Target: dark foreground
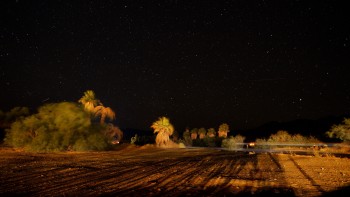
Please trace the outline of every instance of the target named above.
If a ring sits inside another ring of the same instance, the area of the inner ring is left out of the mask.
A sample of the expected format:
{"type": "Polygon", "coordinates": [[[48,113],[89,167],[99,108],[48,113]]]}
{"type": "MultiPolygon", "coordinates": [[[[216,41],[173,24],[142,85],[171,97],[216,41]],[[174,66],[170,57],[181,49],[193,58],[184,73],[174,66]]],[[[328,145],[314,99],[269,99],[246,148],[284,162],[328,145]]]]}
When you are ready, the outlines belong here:
{"type": "Polygon", "coordinates": [[[263,195],[276,196],[348,196],[350,183],[350,159],[346,158],[305,156],[285,154],[241,152],[230,152],[221,150],[199,149],[161,149],[150,147],[121,146],[118,150],[103,152],[73,153],[29,153],[9,148],[0,148],[0,196],[12,196],[16,195],[35,196],[181,196],[245,196],[250,195],[259,196],[263,195]]]}

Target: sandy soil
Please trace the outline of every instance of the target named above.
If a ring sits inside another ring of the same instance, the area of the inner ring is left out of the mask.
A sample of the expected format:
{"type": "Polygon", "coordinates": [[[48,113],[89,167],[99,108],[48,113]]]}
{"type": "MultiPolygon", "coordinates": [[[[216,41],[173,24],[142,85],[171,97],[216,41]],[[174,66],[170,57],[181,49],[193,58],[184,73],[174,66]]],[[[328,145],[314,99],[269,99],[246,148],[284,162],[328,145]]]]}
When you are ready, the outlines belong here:
{"type": "Polygon", "coordinates": [[[125,145],[116,150],[104,152],[66,153],[29,153],[4,147],[0,148],[0,196],[11,196],[15,195],[36,196],[99,196],[103,195],[114,196],[210,196],[253,195],[258,196],[262,195],[277,196],[320,196],[348,194],[350,185],[350,158],[304,156],[285,154],[233,152],[211,149],[160,149],[152,147],[137,147],[125,145]]]}

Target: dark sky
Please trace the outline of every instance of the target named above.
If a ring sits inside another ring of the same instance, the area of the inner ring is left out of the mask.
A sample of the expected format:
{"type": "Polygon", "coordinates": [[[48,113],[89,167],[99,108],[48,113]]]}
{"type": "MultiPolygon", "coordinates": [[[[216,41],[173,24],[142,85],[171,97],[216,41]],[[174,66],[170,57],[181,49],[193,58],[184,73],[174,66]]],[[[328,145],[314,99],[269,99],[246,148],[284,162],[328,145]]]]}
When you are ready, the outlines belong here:
{"type": "Polygon", "coordinates": [[[77,101],[87,89],[94,90],[97,96],[106,106],[110,106],[117,114],[116,123],[122,128],[148,129],[152,122],[160,116],[168,116],[177,130],[183,131],[185,127],[218,127],[220,123],[227,122],[232,130],[252,128],[270,121],[288,121],[302,118],[315,119],[330,115],[339,115],[350,112],[350,55],[349,51],[350,39],[349,23],[350,13],[347,6],[338,1],[249,1],[245,0],[211,1],[195,1],[200,3],[185,0],[141,1],[82,1],[19,1],[1,1],[0,36],[0,91],[0,109],[5,111],[15,106],[27,106],[34,109],[45,103],[65,101],[77,101]]]}

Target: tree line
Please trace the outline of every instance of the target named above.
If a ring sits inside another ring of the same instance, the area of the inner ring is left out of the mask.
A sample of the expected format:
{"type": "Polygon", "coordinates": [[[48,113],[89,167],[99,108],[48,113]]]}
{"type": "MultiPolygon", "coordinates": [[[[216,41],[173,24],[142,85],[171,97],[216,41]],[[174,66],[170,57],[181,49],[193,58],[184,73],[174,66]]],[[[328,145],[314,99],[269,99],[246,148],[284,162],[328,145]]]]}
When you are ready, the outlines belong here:
{"type": "MultiPolygon", "coordinates": [[[[77,151],[94,150],[107,150],[112,148],[122,140],[123,132],[116,126],[109,122],[116,118],[116,113],[109,107],[105,107],[92,90],[87,90],[77,102],[68,102],[52,103],[46,104],[38,108],[38,112],[30,115],[28,107],[16,107],[8,112],[4,112],[0,110],[0,128],[2,129],[0,137],[4,138],[4,142],[10,146],[24,148],[31,151],[60,151],[73,150],[77,151]]],[[[223,123],[218,127],[217,131],[213,128],[186,128],[181,137],[175,130],[168,117],[161,117],[150,125],[154,132],[156,145],[160,147],[174,147],[197,146],[219,147],[224,146],[231,147],[244,142],[245,137],[240,135],[233,136],[229,136],[230,128],[227,123],[223,123]]],[[[258,139],[259,142],[296,142],[301,143],[318,141],[315,138],[298,135],[291,135],[286,131],[280,131],[272,135],[267,139],[258,139]]],[[[325,133],[328,137],[338,139],[344,142],[350,142],[350,118],[345,118],[342,124],[334,125],[325,133]]]]}

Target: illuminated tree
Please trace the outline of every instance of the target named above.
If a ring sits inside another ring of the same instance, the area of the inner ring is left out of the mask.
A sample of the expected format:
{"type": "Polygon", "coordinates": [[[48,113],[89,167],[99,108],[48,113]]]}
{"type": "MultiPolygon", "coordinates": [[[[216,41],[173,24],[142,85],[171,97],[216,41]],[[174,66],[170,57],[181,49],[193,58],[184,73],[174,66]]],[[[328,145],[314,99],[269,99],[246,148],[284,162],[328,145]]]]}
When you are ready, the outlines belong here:
{"type": "Polygon", "coordinates": [[[229,150],[233,150],[239,148],[243,148],[243,143],[245,139],[245,137],[240,135],[238,135],[234,137],[232,136],[228,138],[223,140],[221,146],[224,148],[228,148],[229,150]]]}
{"type": "Polygon", "coordinates": [[[75,103],[63,102],[62,103],[46,104],[38,109],[38,113],[15,121],[7,131],[5,141],[6,143],[15,147],[23,147],[28,150],[39,151],[50,151],[73,150],[104,150],[109,147],[108,138],[101,132],[104,128],[100,125],[91,125],[91,120],[87,112],[75,103]]]}
{"type": "Polygon", "coordinates": [[[173,134],[174,130],[174,128],[169,119],[165,117],[161,117],[151,125],[151,128],[154,129],[154,133],[157,133],[156,140],[156,144],[159,146],[165,145],[165,146],[169,143],[170,139],[169,137],[173,134]]]}
{"type": "Polygon", "coordinates": [[[100,105],[100,101],[95,97],[95,93],[91,90],[86,90],[88,91],[84,92],[84,96],[77,102],[82,103],[86,111],[90,112],[92,115],[94,112],[94,110],[96,106],[100,105]]]}
{"type": "Polygon", "coordinates": [[[226,138],[227,136],[228,131],[229,133],[229,125],[226,123],[224,123],[219,126],[218,135],[220,137],[226,138]]]}
{"type": "Polygon", "coordinates": [[[192,128],[190,132],[191,134],[191,138],[192,140],[196,140],[198,135],[198,128],[193,128],[193,130],[192,128]]]}
{"type": "Polygon", "coordinates": [[[281,130],[279,131],[275,134],[273,134],[269,137],[268,142],[292,142],[292,137],[287,131],[281,130]]]}
{"type": "Polygon", "coordinates": [[[86,90],[88,91],[84,92],[84,96],[78,101],[79,103],[83,104],[85,110],[90,113],[93,117],[101,117],[100,122],[102,124],[104,124],[106,118],[113,120],[115,119],[115,113],[111,108],[103,106],[99,99],[96,98],[95,93],[91,90],[86,90]]]}
{"type": "Polygon", "coordinates": [[[213,138],[211,137],[215,137],[216,133],[215,129],[213,128],[209,128],[207,134],[207,136],[213,138]]]}
{"type": "Polygon", "coordinates": [[[350,118],[346,118],[343,120],[343,124],[335,125],[334,124],[330,130],[331,131],[326,132],[326,136],[327,135],[331,138],[336,138],[341,140],[345,142],[349,142],[350,140],[350,118]]]}
{"type": "Polygon", "coordinates": [[[198,131],[199,137],[200,139],[204,139],[206,135],[207,132],[205,128],[200,128],[198,131]]]}
{"type": "Polygon", "coordinates": [[[18,118],[22,118],[29,115],[29,109],[26,107],[15,107],[10,110],[10,111],[5,113],[5,112],[0,111],[0,128],[9,128],[11,124],[12,123],[18,119],[18,118]]]}
{"type": "Polygon", "coordinates": [[[93,111],[94,116],[98,117],[99,116],[101,117],[100,122],[102,124],[106,123],[105,122],[106,117],[107,118],[111,120],[114,120],[115,118],[115,112],[109,107],[104,107],[101,102],[101,105],[95,107],[93,111]]]}

